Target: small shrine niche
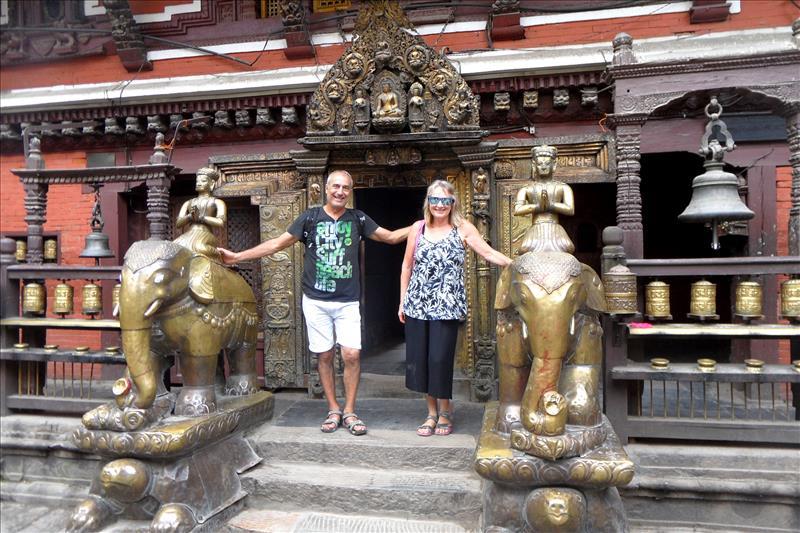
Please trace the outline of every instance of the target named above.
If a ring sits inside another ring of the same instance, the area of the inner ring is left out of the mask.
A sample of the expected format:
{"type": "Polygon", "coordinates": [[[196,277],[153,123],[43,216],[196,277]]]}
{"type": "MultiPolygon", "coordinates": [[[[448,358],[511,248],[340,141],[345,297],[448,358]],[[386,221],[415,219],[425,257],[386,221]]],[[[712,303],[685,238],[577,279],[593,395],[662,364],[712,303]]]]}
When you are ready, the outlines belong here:
{"type": "Polygon", "coordinates": [[[448,60],[430,47],[414,31],[413,26],[397,3],[379,0],[361,9],[355,26],[353,44],[333,66],[315,91],[307,107],[307,136],[375,135],[478,130],[480,102],[448,60]]]}

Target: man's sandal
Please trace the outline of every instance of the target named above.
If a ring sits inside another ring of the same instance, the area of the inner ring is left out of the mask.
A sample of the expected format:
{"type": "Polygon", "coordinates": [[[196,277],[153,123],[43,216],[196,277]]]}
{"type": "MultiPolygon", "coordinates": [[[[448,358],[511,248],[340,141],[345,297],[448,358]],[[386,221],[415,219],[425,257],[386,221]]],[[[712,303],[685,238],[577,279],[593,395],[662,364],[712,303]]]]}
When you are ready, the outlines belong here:
{"type": "Polygon", "coordinates": [[[417,435],[424,437],[428,437],[433,435],[438,417],[434,415],[428,415],[426,418],[424,423],[418,427],[416,431],[417,435]],[[433,426],[426,424],[430,420],[434,422],[433,426]]]}
{"type": "Polygon", "coordinates": [[[439,423],[438,421],[435,430],[435,434],[442,436],[450,435],[453,430],[453,426],[450,412],[442,411],[439,415],[440,418],[444,418],[448,420],[448,423],[439,423]]]}
{"type": "Polygon", "coordinates": [[[353,435],[359,436],[367,433],[367,427],[358,417],[355,413],[344,413],[342,423],[350,432],[353,435]]]}
{"type": "Polygon", "coordinates": [[[321,431],[325,433],[330,433],[335,432],[342,423],[343,415],[342,410],[332,410],[327,413],[327,417],[323,422],[321,426],[321,431]]]}

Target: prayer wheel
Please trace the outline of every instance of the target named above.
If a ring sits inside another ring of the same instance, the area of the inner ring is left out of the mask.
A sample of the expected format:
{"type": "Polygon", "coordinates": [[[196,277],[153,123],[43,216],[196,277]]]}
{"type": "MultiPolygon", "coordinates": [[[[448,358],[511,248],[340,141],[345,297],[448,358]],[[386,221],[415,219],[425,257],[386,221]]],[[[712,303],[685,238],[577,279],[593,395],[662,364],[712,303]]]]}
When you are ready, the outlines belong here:
{"type": "Polygon", "coordinates": [[[31,316],[41,316],[45,314],[46,308],[46,295],[45,288],[42,284],[35,282],[30,282],[24,286],[22,308],[24,314],[31,316]]]}
{"type": "Polygon", "coordinates": [[[57,258],[57,241],[54,239],[47,239],[44,243],[43,257],[45,262],[56,262],[57,258]]]}
{"type": "Polygon", "coordinates": [[[692,284],[691,288],[690,309],[689,317],[704,320],[715,320],[720,317],[716,313],[716,285],[705,280],[701,280],[692,284]]]}
{"type": "Polygon", "coordinates": [[[603,279],[604,284],[607,309],[608,314],[628,315],[637,313],[637,296],[636,275],[625,266],[621,265],[616,265],[604,274],[603,279]]]}
{"type": "Polygon", "coordinates": [[[762,307],[762,288],[760,283],[751,281],[743,281],[738,284],[736,288],[735,311],[735,315],[744,318],[763,318],[762,307]]]}
{"type": "Polygon", "coordinates": [[[26,258],[27,250],[27,244],[26,240],[16,240],[16,248],[15,257],[18,262],[25,262],[26,258]]]}
{"type": "Polygon", "coordinates": [[[800,278],[785,280],[781,286],[781,313],[782,317],[792,320],[796,320],[800,319],[800,278]]]}
{"type": "Polygon", "coordinates": [[[83,303],[82,310],[84,314],[91,316],[102,313],[102,290],[100,286],[91,282],[84,285],[83,290],[82,289],[83,303]]]}
{"type": "Polygon", "coordinates": [[[671,320],[672,316],[670,313],[670,288],[667,283],[659,281],[652,281],[646,285],[645,289],[646,301],[646,315],[649,320],[671,320]]]}
{"type": "Polygon", "coordinates": [[[59,315],[63,318],[64,316],[73,312],[74,306],[73,300],[74,298],[74,290],[72,286],[63,281],[55,287],[54,294],[53,312],[59,315]]]}

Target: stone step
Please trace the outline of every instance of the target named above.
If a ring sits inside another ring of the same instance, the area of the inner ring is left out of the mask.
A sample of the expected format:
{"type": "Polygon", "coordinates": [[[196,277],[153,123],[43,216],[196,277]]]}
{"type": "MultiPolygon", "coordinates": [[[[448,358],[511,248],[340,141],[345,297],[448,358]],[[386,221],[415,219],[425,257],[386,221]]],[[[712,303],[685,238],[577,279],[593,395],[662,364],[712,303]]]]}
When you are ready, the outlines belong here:
{"type": "Polygon", "coordinates": [[[358,516],[381,515],[401,519],[427,519],[433,516],[458,523],[465,527],[473,527],[478,523],[481,511],[481,480],[475,473],[468,471],[423,471],[415,469],[386,469],[366,468],[358,464],[346,467],[307,462],[293,462],[273,461],[259,466],[241,475],[242,485],[249,495],[245,503],[248,509],[266,509],[280,511],[313,511],[326,512],[346,510],[358,516]]]}
{"type": "Polygon", "coordinates": [[[27,504],[60,507],[65,506],[69,508],[83,500],[88,492],[90,483],[86,482],[58,480],[53,482],[40,480],[28,481],[14,481],[4,478],[0,484],[0,500],[27,504]]]}
{"type": "Polygon", "coordinates": [[[370,429],[366,435],[356,437],[350,434],[344,427],[331,434],[322,433],[318,427],[286,427],[264,426],[247,436],[257,453],[266,461],[302,461],[344,466],[355,464],[362,467],[387,468],[412,468],[425,471],[432,470],[471,470],[476,441],[472,435],[455,433],[445,437],[439,436],[421,437],[411,430],[400,431],[381,429],[370,429]]]}
{"type": "Polygon", "coordinates": [[[365,516],[354,514],[336,514],[302,511],[294,512],[247,509],[229,521],[223,532],[228,533],[306,533],[310,532],[321,533],[464,533],[478,531],[478,527],[467,528],[452,522],[428,520],[409,520],[379,516],[365,516]]]}

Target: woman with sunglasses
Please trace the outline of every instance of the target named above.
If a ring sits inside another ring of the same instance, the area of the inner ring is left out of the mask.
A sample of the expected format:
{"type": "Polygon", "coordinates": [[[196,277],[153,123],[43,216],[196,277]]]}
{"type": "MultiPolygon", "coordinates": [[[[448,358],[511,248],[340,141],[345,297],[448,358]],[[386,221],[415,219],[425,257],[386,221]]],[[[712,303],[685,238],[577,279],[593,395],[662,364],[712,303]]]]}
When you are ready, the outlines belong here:
{"type": "Polygon", "coordinates": [[[483,239],[475,227],[462,216],[453,185],[445,180],[436,180],[428,188],[423,207],[424,219],[415,223],[410,231],[401,272],[399,320],[405,324],[406,350],[406,387],[426,394],[428,417],[416,430],[419,436],[449,435],[453,429],[450,401],[452,397],[453,367],[459,324],[466,318],[467,306],[464,278],[464,265],[467,246],[491,263],[502,266],[510,265],[511,259],[490,247],[483,239]]]}

